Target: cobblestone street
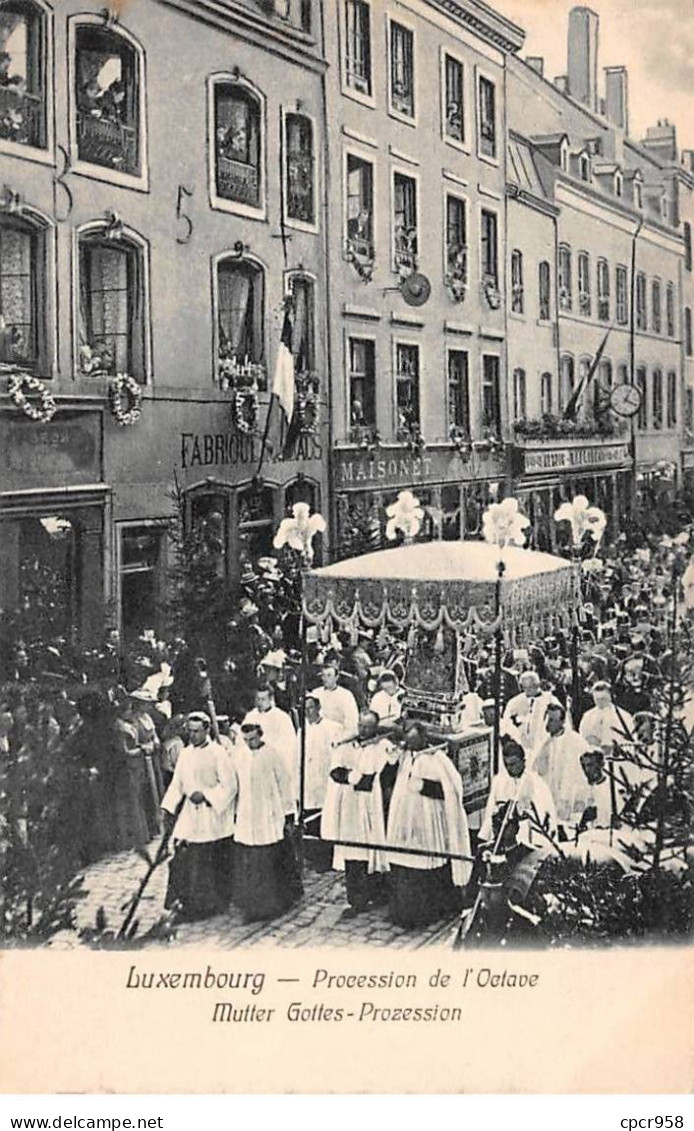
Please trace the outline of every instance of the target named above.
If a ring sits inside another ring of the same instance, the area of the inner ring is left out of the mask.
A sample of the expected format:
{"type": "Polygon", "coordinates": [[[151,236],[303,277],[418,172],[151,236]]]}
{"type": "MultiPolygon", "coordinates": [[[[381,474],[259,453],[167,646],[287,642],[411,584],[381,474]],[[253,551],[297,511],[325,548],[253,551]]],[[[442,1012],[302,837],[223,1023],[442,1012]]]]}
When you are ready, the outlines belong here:
{"type": "MultiPolygon", "coordinates": [[[[453,927],[452,921],[440,921],[425,929],[405,931],[389,922],[385,907],[374,907],[354,918],[341,918],[347,907],[343,875],[332,871],[321,873],[307,867],[304,878],[305,897],[285,915],[266,923],[244,923],[241,914],[232,906],[228,913],[198,923],[178,925],[172,943],[145,939],[138,945],[145,947],[168,945],[217,947],[223,949],[260,944],[297,948],[304,946],[366,946],[410,948],[447,944],[453,927]]],[[[76,931],[64,931],[51,943],[55,948],[82,946],[78,931],[95,927],[97,915],[102,907],[108,929],[116,931],[122,922],[130,899],[145,872],[146,866],[142,858],[133,852],[119,854],[93,866],[84,874],[85,898],[77,904],[76,931]]],[[[168,867],[162,866],[153,874],[138,911],[138,939],[156,924],[162,914],[168,867]]]]}

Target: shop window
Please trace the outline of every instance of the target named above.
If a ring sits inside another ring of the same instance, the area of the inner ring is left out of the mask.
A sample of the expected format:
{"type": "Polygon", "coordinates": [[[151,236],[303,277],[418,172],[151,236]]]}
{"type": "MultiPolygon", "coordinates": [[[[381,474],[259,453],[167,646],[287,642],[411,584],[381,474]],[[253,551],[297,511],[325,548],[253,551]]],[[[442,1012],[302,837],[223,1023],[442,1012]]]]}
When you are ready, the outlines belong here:
{"type": "Polygon", "coordinates": [[[345,77],[347,86],[367,96],[372,95],[371,33],[371,16],[370,5],[364,0],[346,0],[345,5],[346,44],[345,63],[345,77]]]}
{"type": "Polygon", "coordinates": [[[523,257],[522,252],[518,249],[513,249],[511,257],[511,271],[512,293],[511,309],[513,313],[522,314],[524,311],[524,293],[523,270],[523,257]]]}
{"type": "Polygon", "coordinates": [[[375,380],[375,344],[372,339],[350,338],[348,342],[348,365],[349,413],[351,436],[355,442],[361,438],[364,431],[374,428],[376,423],[375,380]]]}
{"type": "Polygon", "coordinates": [[[669,371],[667,375],[667,427],[672,428],[676,427],[678,418],[677,405],[677,373],[674,371],[669,371]]]}
{"type": "Polygon", "coordinates": [[[419,431],[420,423],[419,382],[419,347],[415,345],[396,343],[396,401],[397,423],[396,433],[398,441],[406,441],[419,431]]]}
{"type": "Polygon", "coordinates": [[[661,287],[660,280],[653,278],[651,287],[652,329],[654,333],[658,334],[662,333],[661,287]]]}
{"type": "Polygon", "coordinates": [[[274,510],[275,492],[271,487],[250,487],[238,491],[238,536],[240,548],[240,558],[253,560],[274,553],[272,544],[276,528],[276,523],[274,510]]]}
{"type": "Polygon", "coordinates": [[[553,388],[552,373],[546,372],[541,375],[541,411],[544,416],[553,413],[553,388]]]}
{"type": "Polygon", "coordinates": [[[75,30],[75,97],[77,124],[77,154],[80,161],[128,174],[139,175],[141,171],[140,136],[141,92],[141,77],[138,53],[133,45],[116,31],[91,24],[81,24],[75,30]]]}
{"type": "Polygon", "coordinates": [[[22,145],[41,148],[46,147],[46,112],[45,15],[39,6],[27,0],[7,0],[0,9],[0,139],[22,145]]]}
{"type": "Polygon", "coordinates": [[[264,273],[261,266],[249,260],[240,260],[234,257],[225,257],[217,263],[217,322],[218,330],[219,378],[233,383],[246,375],[262,389],[266,387],[264,327],[264,273]]]}
{"type": "Polygon", "coordinates": [[[648,327],[647,308],[647,295],[646,278],[644,273],[638,273],[636,280],[636,328],[640,331],[646,331],[648,327]]]}
{"type": "Polygon", "coordinates": [[[469,364],[467,351],[451,350],[448,353],[448,388],[449,426],[457,428],[469,436],[470,430],[469,391],[469,364]]]}
{"type": "Polygon", "coordinates": [[[463,143],[465,139],[464,110],[464,70],[463,63],[449,54],[444,55],[444,132],[446,137],[456,142],[463,143]]]}
{"type": "Polygon", "coordinates": [[[496,86],[492,81],[483,76],[478,76],[478,113],[479,135],[479,151],[481,155],[491,158],[496,158],[497,154],[496,94],[496,86]]]}
{"type": "Polygon", "coordinates": [[[559,402],[558,407],[560,411],[565,408],[574,392],[575,388],[575,362],[573,357],[567,355],[561,358],[560,369],[559,396],[559,402]]]}
{"type": "Polygon", "coordinates": [[[645,367],[639,367],[636,376],[636,384],[641,397],[639,410],[637,416],[637,428],[642,431],[647,429],[648,425],[648,410],[647,387],[647,373],[645,367]]]}
{"type": "Polygon", "coordinates": [[[482,283],[488,283],[496,287],[498,286],[498,219],[496,213],[488,211],[483,209],[481,213],[481,259],[482,283]]]}
{"type": "Polygon", "coordinates": [[[311,226],[316,224],[316,174],[313,121],[309,118],[298,113],[288,113],[285,120],[286,169],[285,198],[287,219],[311,226]]]}
{"type": "Polygon", "coordinates": [[[392,20],[389,27],[390,41],[390,102],[392,110],[409,118],[413,118],[415,113],[414,35],[411,30],[392,20]]]}
{"type": "Polygon", "coordinates": [[[591,316],[591,292],[590,269],[590,262],[589,255],[584,252],[580,252],[577,259],[578,273],[578,300],[580,313],[587,317],[591,316]]]}
{"type": "MultiPolygon", "coordinates": [[[[6,517],[0,523],[0,607],[8,609],[21,608],[26,622],[34,623],[47,642],[56,637],[72,639],[80,619],[79,610],[83,580],[81,555],[82,529],[79,520],[68,512],[58,512],[11,519],[6,517]]],[[[90,579],[92,585],[97,579],[90,579]]]]}
{"type": "Polygon", "coordinates": [[[12,217],[0,217],[0,363],[34,367],[39,361],[39,343],[40,313],[44,303],[39,299],[44,242],[40,231],[12,217]]]}
{"type": "Polygon", "coordinates": [[[144,311],[145,306],[143,256],[141,248],[123,238],[113,241],[104,233],[81,235],[79,242],[79,315],[78,320],[80,369],[84,374],[92,376],[125,372],[140,380],[145,380],[144,311]]]}
{"type": "Polygon", "coordinates": [[[214,171],[216,198],[231,203],[242,210],[262,210],[264,201],[263,151],[264,139],[263,104],[259,95],[245,85],[219,80],[213,84],[215,166],[214,171]]]}
{"type": "Polygon", "coordinates": [[[559,305],[560,309],[564,311],[570,311],[572,308],[572,274],[571,251],[569,245],[560,245],[558,253],[558,271],[559,305]]]}
{"type": "Polygon", "coordinates": [[[610,284],[609,263],[604,259],[599,259],[597,266],[598,300],[598,317],[600,321],[607,322],[610,320],[610,284]]]}
{"type": "Polygon", "coordinates": [[[162,609],[165,532],[164,528],[149,525],[121,528],[120,587],[121,630],[125,640],[135,638],[145,629],[158,629],[161,621],[162,609]]]}
{"type": "Polygon", "coordinates": [[[394,261],[396,271],[416,271],[418,256],[418,226],[417,203],[417,188],[415,179],[395,171],[393,179],[394,214],[393,219],[394,261]]]}
{"type": "Polygon", "coordinates": [[[293,275],[290,282],[293,305],[292,350],[295,362],[296,373],[306,373],[315,371],[315,285],[313,279],[300,275],[293,275]]]}
{"type": "Polygon", "coordinates": [[[668,337],[674,338],[676,333],[675,298],[675,289],[674,284],[670,282],[666,288],[666,325],[668,337]]]}
{"type": "Polygon", "coordinates": [[[539,316],[541,320],[548,321],[551,317],[551,268],[549,262],[543,260],[538,267],[539,310],[539,316]]]}
{"type": "Polygon", "coordinates": [[[526,418],[526,376],[525,371],[521,368],[515,368],[513,375],[513,399],[514,421],[518,421],[526,418]]]}
{"type": "Polygon", "coordinates": [[[500,360],[498,356],[492,355],[483,355],[482,362],[482,424],[485,431],[497,437],[501,437],[501,408],[500,385],[500,360]]]}
{"type": "Polygon", "coordinates": [[[194,542],[194,552],[202,575],[215,575],[220,578],[227,578],[230,572],[229,549],[230,497],[227,492],[205,492],[192,494],[190,505],[190,521],[194,542]]]}
{"type": "Polygon", "coordinates": [[[663,378],[662,371],[658,368],[653,370],[652,379],[652,428],[659,430],[663,428],[663,378]]]}
{"type": "Polygon", "coordinates": [[[619,325],[627,325],[629,315],[628,284],[628,275],[627,268],[621,264],[616,267],[615,279],[616,301],[616,320],[619,325]]]}
{"type": "Polygon", "coordinates": [[[373,174],[373,163],[353,154],[348,154],[346,172],[346,247],[348,252],[364,263],[373,262],[374,254],[373,174]]]}

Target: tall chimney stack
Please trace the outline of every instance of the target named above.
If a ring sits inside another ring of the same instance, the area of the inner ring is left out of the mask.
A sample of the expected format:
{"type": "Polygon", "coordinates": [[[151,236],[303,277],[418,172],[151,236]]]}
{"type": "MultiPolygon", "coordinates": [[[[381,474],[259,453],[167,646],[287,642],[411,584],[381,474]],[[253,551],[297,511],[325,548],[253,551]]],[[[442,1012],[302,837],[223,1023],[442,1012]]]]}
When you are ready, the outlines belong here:
{"type": "Polygon", "coordinates": [[[629,129],[628,100],[628,75],[625,66],[612,66],[604,68],[605,78],[605,115],[610,123],[621,129],[628,135],[629,129]]]}
{"type": "Polygon", "coordinates": [[[594,112],[598,112],[598,38],[599,18],[597,14],[587,7],[574,7],[569,14],[568,37],[568,91],[572,98],[584,105],[594,112]]]}
{"type": "Polygon", "coordinates": [[[646,137],[641,141],[641,145],[659,161],[665,164],[677,162],[677,150],[676,127],[666,119],[658,122],[656,126],[648,127],[646,137]]]}

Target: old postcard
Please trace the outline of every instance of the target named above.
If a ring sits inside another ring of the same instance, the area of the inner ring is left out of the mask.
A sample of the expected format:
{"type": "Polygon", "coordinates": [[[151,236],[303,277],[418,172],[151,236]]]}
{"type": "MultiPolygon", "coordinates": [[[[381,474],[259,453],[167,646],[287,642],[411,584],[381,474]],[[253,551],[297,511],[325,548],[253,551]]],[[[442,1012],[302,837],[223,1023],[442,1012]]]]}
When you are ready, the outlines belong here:
{"type": "Polygon", "coordinates": [[[542,0],[0,0],[0,1015],[5,1033],[0,1082],[3,1092],[687,1092],[694,1050],[692,823],[694,812],[694,96],[694,12],[672,0],[599,0],[596,9],[542,0]]]}

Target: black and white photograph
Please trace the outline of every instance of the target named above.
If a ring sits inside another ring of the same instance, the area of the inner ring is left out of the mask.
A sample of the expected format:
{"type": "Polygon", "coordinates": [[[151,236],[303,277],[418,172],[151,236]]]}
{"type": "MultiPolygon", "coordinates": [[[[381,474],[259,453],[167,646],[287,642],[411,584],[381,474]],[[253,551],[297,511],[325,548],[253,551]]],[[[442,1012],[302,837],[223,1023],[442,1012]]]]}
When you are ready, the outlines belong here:
{"type": "Polygon", "coordinates": [[[596,0],[596,7],[495,0],[0,0],[0,947],[5,950],[165,952],[265,947],[495,953],[691,944],[693,923],[694,701],[693,13],[683,4],[596,0]]]}

